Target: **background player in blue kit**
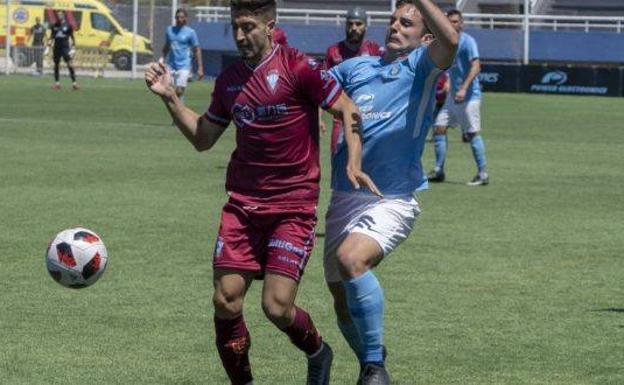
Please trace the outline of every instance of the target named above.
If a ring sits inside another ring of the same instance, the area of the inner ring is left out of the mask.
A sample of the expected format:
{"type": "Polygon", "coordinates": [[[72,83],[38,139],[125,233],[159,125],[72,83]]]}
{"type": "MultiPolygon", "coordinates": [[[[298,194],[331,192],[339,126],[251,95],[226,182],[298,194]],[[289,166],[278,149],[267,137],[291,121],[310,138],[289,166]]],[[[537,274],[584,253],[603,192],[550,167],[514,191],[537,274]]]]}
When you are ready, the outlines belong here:
{"type": "Polygon", "coordinates": [[[371,269],[378,264],[410,234],[420,210],[413,193],[426,187],[427,183],[422,171],[421,158],[428,129],[432,123],[436,82],[440,74],[452,64],[458,44],[458,35],[446,17],[432,1],[428,0],[398,1],[396,12],[392,15],[386,36],[385,53],[383,57],[360,57],[347,60],[330,71],[361,111],[363,126],[362,168],[375,182],[384,198],[352,187],[344,171],[348,158],[344,139],[339,138],[336,152],[332,159],[332,196],[326,219],[326,235],[324,264],[326,280],[334,298],[334,304],[341,332],[359,357],[361,369],[358,385],[389,384],[389,376],[384,365],[383,326],[384,304],[383,290],[371,269]]]}
{"type": "Polygon", "coordinates": [[[178,9],[175,16],[176,26],[169,26],[166,31],[166,42],[163,48],[163,57],[166,58],[166,63],[172,73],[176,94],[183,99],[183,95],[193,68],[192,58],[195,57],[197,71],[196,73],[198,81],[202,79],[204,75],[201,51],[196,33],[193,29],[187,26],[187,12],[183,9],[178,9]]]}
{"type": "Polygon", "coordinates": [[[481,70],[477,43],[473,37],[463,32],[463,17],[460,11],[452,10],[447,13],[448,18],[460,37],[458,50],[456,58],[449,72],[451,91],[437,117],[434,126],[434,141],[436,161],[435,167],[428,177],[429,181],[442,183],[445,179],[444,166],[448,146],[447,133],[448,126],[459,126],[462,130],[462,137],[465,142],[470,143],[474,158],[478,169],[477,174],[468,185],[473,186],[487,185],[490,181],[486,168],[487,163],[484,143],[480,134],[481,128],[480,110],[481,102],[481,91],[478,76],[481,70]]]}

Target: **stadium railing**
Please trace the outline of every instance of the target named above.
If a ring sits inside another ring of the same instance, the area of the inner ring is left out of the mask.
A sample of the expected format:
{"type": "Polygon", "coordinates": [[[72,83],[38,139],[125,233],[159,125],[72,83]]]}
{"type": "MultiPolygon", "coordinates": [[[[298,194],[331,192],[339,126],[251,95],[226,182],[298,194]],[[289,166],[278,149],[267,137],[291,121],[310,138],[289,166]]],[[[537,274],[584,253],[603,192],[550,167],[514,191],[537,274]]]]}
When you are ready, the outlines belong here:
{"type": "MultiPolygon", "coordinates": [[[[620,33],[624,33],[624,17],[578,16],[548,15],[538,15],[530,14],[529,19],[529,25],[531,29],[551,30],[555,31],[562,30],[583,31],[587,32],[598,31],[606,31],[620,33]]],[[[277,22],[313,24],[327,24],[342,25],[347,10],[291,9],[283,8],[278,10],[277,22]]],[[[524,24],[524,15],[518,14],[496,14],[466,13],[464,16],[466,25],[471,27],[492,29],[501,28],[511,28],[522,29],[524,24]]],[[[199,22],[213,22],[229,20],[230,16],[229,7],[195,7],[196,17],[199,22]]],[[[370,11],[368,15],[368,25],[386,24],[391,13],[387,11],[370,11]]]]}

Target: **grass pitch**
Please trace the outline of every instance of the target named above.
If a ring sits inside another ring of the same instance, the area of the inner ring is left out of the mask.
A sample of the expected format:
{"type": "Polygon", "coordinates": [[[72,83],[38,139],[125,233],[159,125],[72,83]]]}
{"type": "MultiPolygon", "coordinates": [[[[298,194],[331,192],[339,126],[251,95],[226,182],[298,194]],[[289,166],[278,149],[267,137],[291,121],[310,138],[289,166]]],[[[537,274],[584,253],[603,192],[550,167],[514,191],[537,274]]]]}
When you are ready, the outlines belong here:
{"type": "MultiPolygon", "coordinates": [[[[223,189],[225,167],[234,146],[234,130],[230,128],[212,151],[199,155],[172,126],[163,106],[139,81],[84,80],[81,92],[49,90],[49,79],[14,76],[0,79],[0,384],[228,384],[213,343],[211,255],[221,207],[226,198],[223,189]],[[98,231],[109,248],[109,269],[94,287],[77,291],[62,288],[48,277],[43,260],[47,243],[58,231],[78,224],[98,231]]],[[[419,197],[423,210],[413,235],[376,270],[386,291],[388,364],[394,385],[624,384],[624,131],[624,99],[485,94],[483,108],[483,124],[492,184],[480,189],[463,185],[475,174],[469,146],[461,144],[458,132],[451,132],[446,184],[436,185],[419,197]]],[[[257,384],[295,385],[305,383],[305,358],[261,314],[257,282],[248,293],[245,313],[253,340],[251,357],[257,384]]],[[[354,384],[358,366],[334,323],[330,298],[322,279],[321,235],[300,290],[299,304],[309,310],[322,333],[335,349],[332,385],[354,384]]],[[[211,83],[192,83],[186,101],[197,111],[203,111],[209,102],[211,83]]],[[[323,138],[324,179],[318,233],[324,233],[323,218],[328,196],[328,137],[323,138]]],[[[433,164],[430,145],[424,160],[426,170],[433,164]]]]}

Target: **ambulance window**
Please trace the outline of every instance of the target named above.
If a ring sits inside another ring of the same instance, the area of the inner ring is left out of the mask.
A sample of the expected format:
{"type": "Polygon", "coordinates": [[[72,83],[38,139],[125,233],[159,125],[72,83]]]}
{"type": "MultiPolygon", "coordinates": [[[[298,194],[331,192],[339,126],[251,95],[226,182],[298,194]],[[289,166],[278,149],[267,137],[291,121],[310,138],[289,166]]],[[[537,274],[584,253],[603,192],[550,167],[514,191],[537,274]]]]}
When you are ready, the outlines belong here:
{"type": "Polygon", "coordinates": [[[91,23],[93,28],[99,30],[108,32],[112,32],[116,29],[114,27],[107,17],[102,14],[96,13],[91,13],[91,23]]]}
{"type": "MultiPolygon", "coordinates": [[[[81,24],[82,12],[80,11],[73,11],[75,12],[65,10],[64,12],[66,20],[72,27],[77,32],[80,28],[81,24]]],[[[47,8],[44,14],[44,25],[50,26],[54,24],[57,20],[56,13],[57,11],[53,9],[47,8]]]]}

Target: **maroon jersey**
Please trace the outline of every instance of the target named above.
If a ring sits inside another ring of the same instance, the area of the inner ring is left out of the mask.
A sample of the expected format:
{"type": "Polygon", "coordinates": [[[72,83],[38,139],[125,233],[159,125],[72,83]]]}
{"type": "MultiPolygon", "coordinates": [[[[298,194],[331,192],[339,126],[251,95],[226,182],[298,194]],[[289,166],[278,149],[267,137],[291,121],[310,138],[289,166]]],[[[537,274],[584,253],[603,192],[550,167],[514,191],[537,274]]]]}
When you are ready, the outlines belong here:
{"type": "Polygon", "coordinates": [[[344,41],[342,41],[329,47],[326,52],[326,68],[329,69],[351,58],[361,56],[382,56],[382,51],[377,43],[369,40],[364,40],[358,50],[354,51],[347,47],[344,41]]]}
{"type": "Polygon", "coordinates": [[[449,79],[448,75],[445,71],[439,78],[437,83],[436,86],[436,104],[440,105],[444,104],[445,100],[447,96],[447,86],[449,79]]]}
{"type": "Polygon", "coordinates": [[[272,34],[273,43],[284,45],[288,45],[287,37],[285,31],[278,27],[274,27],[272,33],[272,34]]]}
{"type": "MultiPolygon", "coordinates": [[[[342,41],[329,47],[326,52],[325,65],[327,69],[329,69],[351,58],[361,56],[381,56],[383,53],[382,49],[375,42],[368,40],[364,40],[357,51],[352,50],[342,41]]],[[[342,123],[339,119],[334,119],[333,122],[331,144],[332,155],[335,152],[340,133],[342,129],[342,123]]]]}
{"type": "Polygon", "coordinates": [[[276,44],[271,53],[253,69],[241,59],[230,66],[217,78],[210,106],[204,117],[210,122],[226,127],[233,120],[236,127],[236,148],[231,157],[227,173],[226,188],[234,199],[254,204],[314,205],[318,202],[320,170],[319,158],[318,107],[330,108],[342,93],[340,86],[317,62],[292,48],[276,44]]]}

